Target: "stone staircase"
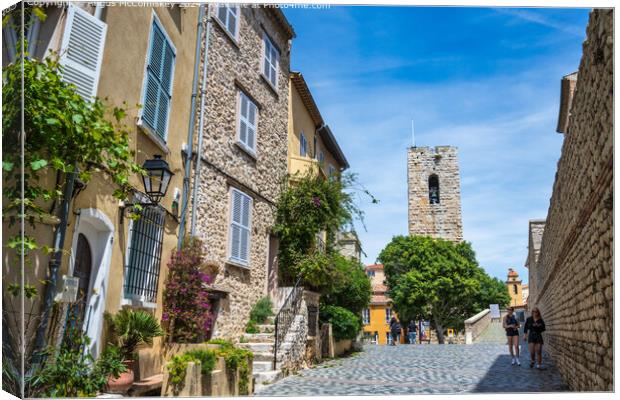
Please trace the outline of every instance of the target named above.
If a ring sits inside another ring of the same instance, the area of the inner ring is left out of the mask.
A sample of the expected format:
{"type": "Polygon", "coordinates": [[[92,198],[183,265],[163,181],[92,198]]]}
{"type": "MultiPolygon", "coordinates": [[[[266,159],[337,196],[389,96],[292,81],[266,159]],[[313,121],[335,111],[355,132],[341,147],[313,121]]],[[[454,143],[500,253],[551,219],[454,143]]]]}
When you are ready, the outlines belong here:
{"type": "Polygon", "coordinates": [[[253,334],[244,334],[243,337],[247,342],[238,344],[238,347],[252,351],[254,355],[253,364],[253,370],[254,388],[255,392],[259,391],[264,386],[274,382],[281,377],[280,363],[276,363],[276,369],[273,368],[273,364],[275,337],[275,333],[274,316],[267,318],[266,324],[258,325],[259,333],[253,334]]]}

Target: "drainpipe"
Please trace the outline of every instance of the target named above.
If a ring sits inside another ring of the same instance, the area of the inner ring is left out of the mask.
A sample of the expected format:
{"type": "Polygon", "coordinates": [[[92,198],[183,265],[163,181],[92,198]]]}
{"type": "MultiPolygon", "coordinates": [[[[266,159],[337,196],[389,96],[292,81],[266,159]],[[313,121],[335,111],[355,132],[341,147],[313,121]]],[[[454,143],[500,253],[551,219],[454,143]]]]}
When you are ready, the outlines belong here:
{"type": "Polygon", "coordinates": [[[183,184],[183,195],[181,207],[181,211],[178,242],[177,249],[181,249],[185,233],[186,219],[186,215],[189,198],[188,199],[191,168],[191,163],[193,155],[194,128],[195,120],[196,100],[198,87],[201,41],[203,30],[203,20],[205,12],[205,6],[203,3],[200,7],[198,19],[195,52],[195,61],[193,79],[191,101],[191,107],[188,130],[188,135],[187,144],[188,148],[185,161],[183,184]]]}
{"type": "Polygon", "coordinates": [[[63,198],[59,212],[60,221],[59,225],[54,233],[54,252],[49,263],[49,275],[45,290],[44,303],[41,322],[37,330],[35,342],[34,363],[38,365],[43,359],[41,352],[46,346],[46,332],[55,295],[59,269],[61,264],[68,221],[70,205],[73,195],[73,190],[76,174],[77,176],[77,166],[74,166],[74,172],[66,174],[66,180],[63,198]]]}
{"type": "Polygon", "coordinates": [[[201,88],[200,119],[199,118],[198,145],[194,180],[194,184],[192,198],[192,215],[190,231],[190,235],[194,237],[196,230],[196,220],[197,214],[196,210],[197,198],[197,192],[200,185],[200,175],[202,151],[203,135],[205,107],[205,99],[208,64],[209,41],[211,26],[210,11],[208,8],[207,13],[207,20],[205,46],[203,68],[203,72],[201,88]]]}
{"type": "Polygon", "coordinates": [[[94,17],[100,20],[101,20],[102,13],[105,6],[103,3],[97,3],[96,6],[94,13],[94,17]]]}

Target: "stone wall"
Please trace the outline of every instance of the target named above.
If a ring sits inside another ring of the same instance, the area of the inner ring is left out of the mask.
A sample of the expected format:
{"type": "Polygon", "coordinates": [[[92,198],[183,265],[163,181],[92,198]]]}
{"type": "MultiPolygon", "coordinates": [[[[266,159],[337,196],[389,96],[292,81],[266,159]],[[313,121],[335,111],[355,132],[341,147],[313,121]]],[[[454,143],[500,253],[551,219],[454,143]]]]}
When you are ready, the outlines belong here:
{"type": "Polygon", "coordinates": [[[460,181],[457,148],[449,146],[438,146],[434,148],[424,147],[412,147],[408,149],[408,209],[409,235],[426,235],[458,242],[463,239],[462,228],[460,190],[460,181]],[[439,204],[430,204],[429,197],[429,178],[432,174],[437,175],[439,182],[439,204]]]}
{"type": "Polygon", "coordinates": [[[546,348],[554,359],[565,380],[572,390],[613,391],[613,119],[613,10],[595,10],[591,13],[578,74],[578,79],[555,181],[537,266],[530,273],[537,286],[535,296],[530,303],[539,307],[547,327],[545,338],[546,348]]]}
{"type": "Polygon", "coordinates": [[[478,338],[488,327],[491,322],[491,314],[490,309],[486,309],[472,317],[464,321],[465,329],[465,344],[473,344],[478,338]]]}
{"type": "Polygon", "coordinates": [[[212,18],[209,38],[208,71],[205,104],[205,124],[202,133],[204,142],[201,157],[201,179],[198,191],[197,218],[197,233],[204,240],[208,258],[221,268],[214,285],[230,290],[229,296],[221,300],[213,336],[233,338],[242,334],[252,306],[267,292],[267,265],[270,233],[274,222],[275,203],[287,172],[287,128],[289,81],[290,37],[272,10],[265,8],[241,7],[238,39],[233,39],[224,29],[216,18],[212,18]],[[239,266],[228,261],[230,198],[230,188],[237,188],[252,198],[249,266],[239,266]],[[249,154],[237,144],[237,107],[239,90],[243,90],[258,106],[256,141],[256,155],[249,154]],[[265,31],[280,50],[277,91],[262,76],[263,39],[265,31]]]}

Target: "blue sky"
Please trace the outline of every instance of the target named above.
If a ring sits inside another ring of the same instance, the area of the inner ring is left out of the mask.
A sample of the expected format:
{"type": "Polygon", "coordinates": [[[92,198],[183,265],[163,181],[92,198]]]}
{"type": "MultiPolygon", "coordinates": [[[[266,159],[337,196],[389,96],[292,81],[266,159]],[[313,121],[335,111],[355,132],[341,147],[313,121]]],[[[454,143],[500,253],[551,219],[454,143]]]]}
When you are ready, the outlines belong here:
{"type": "Polygon", "coordinates": [[[472,243],[480,263],[491,275],[505,279],[508,267],[514,267],[527,282],[527,271],[523,266],[526,257],[528,220],[546,216],[563,137],[556,132],[561,77],[578,69],[589,9],[522,9],[349,6],[333,6],[328,9],[284,9],[297,34],[293,44],[291,68],[304,74],[323,116],[332,129],[360,182],[380,200],[377,206],[361,197],[359,204],[366,214],[367,232],[359,226],[358,231],[366,255],[365,262],[371,264],[393,236],[407,233],[406,152],[411,143],[411,118],[415,120],[416,146],[452,145],[459,147],[464,238],[472,243]]]}

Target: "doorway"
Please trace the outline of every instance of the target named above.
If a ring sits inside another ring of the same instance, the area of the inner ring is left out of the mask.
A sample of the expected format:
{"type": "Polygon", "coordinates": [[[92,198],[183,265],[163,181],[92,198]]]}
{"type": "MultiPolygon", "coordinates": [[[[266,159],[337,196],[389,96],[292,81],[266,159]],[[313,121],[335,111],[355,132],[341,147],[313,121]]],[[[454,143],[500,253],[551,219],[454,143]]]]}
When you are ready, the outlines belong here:
{"type": "Polygon", "coordinates": [[[68,325],[85,331],[89,328],[85,326],[87,307],[90,291],[91,276],[92,270],[92,253],[90,244],[83,233],[79,233],[78,237],[73,274],[73,276],[79,279],[76,302],[72,304],[69,313],[68,325]]]}

